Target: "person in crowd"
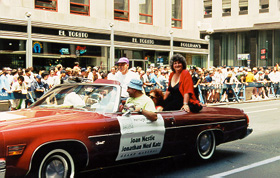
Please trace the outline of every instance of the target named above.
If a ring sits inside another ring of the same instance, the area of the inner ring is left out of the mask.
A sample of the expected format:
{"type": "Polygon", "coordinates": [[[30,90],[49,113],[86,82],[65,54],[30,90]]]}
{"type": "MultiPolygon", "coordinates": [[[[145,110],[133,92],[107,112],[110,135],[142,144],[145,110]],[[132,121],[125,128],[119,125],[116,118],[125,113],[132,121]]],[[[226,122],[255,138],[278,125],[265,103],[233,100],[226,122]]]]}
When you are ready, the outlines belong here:
{"type": "Polygon", "coordinates": [[[98,70],[98,68],[97,67],[93,67],[92,71],[93,77],[93,81],[97,81],[95,80],[99,79],[99,75],[97,74],[98,70]]]}
{"type": "Polygon", "coordinates": [[[214,75],[215,81],[214,79],[215,83],[216,84],[214,84],[216,88],[215,102],[220,102],[220,96],[222,87],[224,80],[225,79],[223,74],[222,72],[222,68],[220,67],[219,69],[218,67],[214,75]]]}
{"type": "Polygon", "coordinates": [[[264,79],[264,73],[262,71],[258,71],[257,75],[255,75],[255,81],[261,84],[259,85],[257,85],[257,93],[255,95],[255,99],[256,99],[260,100],[264,98],[267,99],[269,98],[266,95],[265,89],[264,84],[263,86],[265,80],[264,79]]]}
{"type": "Polygon", "coordinates": [[[63,66],[60,64],[59,63],[56,67],[56,69],[54,69],[58,72],[56,72],[57,76],[60,76],[62,69],[63,71],[63,66]]]}
{"type": "Polygon", "coordinates": [[[274,91],[275,95],[279,94],[277,92],[279,89],[279,84],[278,84],[280,81],[280,73],[277,69],[277,67],[273,67],[273,71],[269,74],[270,81],[271,81],[274,88],[274,91]]]}
{"type": "Polygon", "coordinates": [[[116,74],[116,80],[120,82],[122,89],[121,93],[121,97],[126,98],[130,95],[128,94],[127,90],[127,87],[131,79],[139,79],[135,73],[131,71],[127,70],[129,69],[129,59],[125,57],[123,57],[119,59],[117,63],[118,64],[119,70],[116,74]]]}
{"type": "Polygon", "coordinates": [[[211,104],[214,100],[215,94],[216,96],[215,90],[213,86],[214,81],[215,83],[214,78],[214,71],[211,70],[205,78],[207,84],[209,88],[208,87],[207,98],[207,102],[211,102],[211,104]]]}
{"type": "Polygon", "coordinates": [[[164,105],[163,101],[164,103],[163,97],[164,97],[163,93],[161,89],[153,89],[155,90],[151,90],[149,94],[149,96],[153,101],[155,105],[156,111],[162,111],[163,109],[163,103],[164,105]]]}
{"type": "Polygon", "coordinates": [[[145,84],[145,77],[144,79],[145,73],[145,71],[143,70],[141,70],[139,76],[140,79],[143,83],[143,87],[145,87],[144,82],[145,84]]]}
{"type": "Polygon", "coordinates": [[[187,70],[186,69],[186,59],[180,54],[175,54],[171,59],[170,65],[173,72],[170,74],[169,81],[169,86],[167,91],[166,92],[164,97],[165,101],[164,106],[164,110],[176,110],[181,109],[187,112],[199,112],[202,108],[202,107],[199,102],[196,98],[194,92],[193,84],[191,76],[187,70]]]}
{"type": "Polygon", "coordinates": [[[35,79],[31,84],[31,91],[34,92],[35,96],[34,100],[35,99],[36,100],[42,96],[48,89],[47,87],[48,87],[47,83],[43,82],[42,80],[42,76],[40,75],[36,75],[35,79]]]}
{"type": "Polygon", "coordinates": [[[80,71],[80,69],[79,62],[75,61],[77,62],[74,62],[74,65],[73,70],[75,70],[78,71],[76,70],[80,71]]]}
{"type": "Polygon", "coordinates": [[[166,76],[166,71],[162,70],[158,78],[159,82],[163,87],[162,90],[165,91],[166,91],[167,87],[168,79],[166,79],[165,74],[166,76]]]}
{"type": "Polygon", "coordinates": [[[140,112],[138,113],[142,114],[148,119],[152,121],[156,121],[157,119],[157,117],[155,105],[151,98],[150,98],[146,95],[142,93],[143,87],[143,83],[141,80],[132,78],[134,79],[131,79],[127,86],[127,91],[129,95],[129,98],[127,98],[126,103],[126,104],[131,103],[135,105],[135,112],[140,112]]]}
{"type": "Polygon", "coordinates": [[[49,86],[50,89],[54,87],[56,85],[60,84],[60,79],[58,75],[57,77],[53,68],[51,68],[49,72],[49,76],[47,82],[49,86]]]}
{"type": "Polygon", "coordinates": [[[93,75],[91,66],[88,66],[87,69],[87,75],[86,75],[89,80],[93,81],[93,75]]]}
{"type": "Polygon", "coordinates": [[[26,69],[25,71],[24,82],[25,82],[27,86],[29,91],[30,91],[30,89],[32,81],[36,80],[32,77],[32,73],[30,69],[26,69]]]}
{"type": "Polygon", "coordinates": [[[60,84],[64,84],[66,80],[67,80],[69,76],[67,75],[65,70],[62,70],[60,76],[60,84]]]}
{"type": "Polygon", "coordinates": [[[115,66],[111,68],[110,72],[107,77],[108,80],[116,80],[115,75],[116,77],[116,70],[115,66]]]}
{"type": "Polygon", "coordinates": [[[255,78],[254,80],[254,74],[252,73],[250,68],[246,70],[248,71],[246,72],[248,72],[246,76],[246,83],[249,83],[254,82],[255,78]]]}
{"type": "MultiPolygon", "coordinates": [[[[24,78],[23,76],[19,76],[17,82],[13,83],[12,88],[12,92],[16,93],[20,93],[25,94],[27,93],[27,86],[24,82],[24,78]]],[[[13,110],[25,108],[25,99],[15,99],[11,101],[11,109],[13,110]]]]}
{"type": "Polygon", "coordinates": [[[150,75],[152,76],[151,77],[150,82],[154,84],[156,84],[154,85],[158,88],[163,88],[163,87],[160,82],[158,78],[158,69],[156,68],[154,68],[154,73],[150,75]]]}
{"type": "Polygon", "coordinates": [[[3,67],[2,72],[2,74],[0,78],[0,90],[1,90],[0,92],[7,92],[5,91],[9,92],[11,89],[8,77],[7,76],[8,72],[5,67],[4,69],[3,67]]]}
{"type": "Polygon", "coordinates": [[[42,79],[41,77],[41,82],[45,83],[45,87],[44,87],[46,92],[47,90],[48,92],[49,88],[47,81],[49,74],[49,73],[45,71],[45,73],[44,71],[41,75],[42,79]]]}
{"type": "Polygon", "coordinates": [[[142,72],[142,67],[138,66],[139,67],[136,67],[137,74],[140,78],[141,70],[142,72]]]}
{"type": "Polygon", "coordinates": [[[81,71],[81,76],[82,78],[86,78],[87,73],[87,69],[86,68],[82,68],[81,71]]]}
{"type": "Polygon", "coordinates": [[[17,69],[13,69],[11,73],[12,79],[12,81],[10,85],[12,86],[13,83],[17,82],[18,76],[19,78],[18,71],[17,69]]]}
{"type": "Polygon", "coordinates": [[[66,71],[66,75],[69,77],[73,76],[72,75],[72,68],[68,67],[64,70],[66,71]]]}
{"type": "Polygon", "coordinates": [[[238,84],[239,82],[235,75],[232,74],[232,72],[229,72],[227,77],[225,78],[224,83],[225,84],[227,84],[227,86],[226,90],[223,95],[223,97],[221,101],[229,102],[229,100],[228,99],[230,94],[233,95],[234,91],[233,92],[234,88],[233,89],[232,84],[238,84]]]}
{"type": "Polygon", "coordinates": [[[144,82],[143,80],[144,83],[144,86],[150,86],[151,73],[151,69],[147,69],[145,74],[144,74],[143,78],[144,82]]]}
{"type": "Polygon", "coordinates": [[[198,85],[200,82],[200,78],[196,70],[196,67],[194,66],[190,66],[191,75],[194,86],[194,92],[197,99],[199,99],[199,92],[198,85]]]}
{"type": "Polygon", "coordinates": [[[107,79],[108,74],[105,72],[101,72],[101,78],[103,79],[107,79]]]}
{"type": "Polygon", "coordinates": [[[270,74],[269,69],[266,69],[264,75],[264,79],[265,89],[265,93],[267,97],[269,96],[270,92],[271,82],[269,76],[269,72],[270,74]]]}

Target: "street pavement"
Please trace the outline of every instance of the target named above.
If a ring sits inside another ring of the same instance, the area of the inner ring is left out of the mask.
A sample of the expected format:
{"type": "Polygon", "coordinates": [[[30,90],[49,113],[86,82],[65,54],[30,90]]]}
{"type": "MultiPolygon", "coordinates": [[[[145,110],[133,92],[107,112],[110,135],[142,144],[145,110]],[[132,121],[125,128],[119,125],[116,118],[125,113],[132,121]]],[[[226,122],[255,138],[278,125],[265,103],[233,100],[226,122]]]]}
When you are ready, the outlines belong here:
{"type": "Polygon", "coordinates": [[[213,159],[201,162],[193,160],[188,157],[179,157],[171,158],[149,162],[141,163],[96,171],[90,173],[77,175],[79,177],[151,177],[200,177],[231,177],[235,178],[252,177],[256,178],[260,177],[279,178],[280,156],[280,141],[279,137],[280,133],[280,99],[276,99],[257,101],[251,101],[236,103],[230,103],[217,105],[212,107],[226,107],[243,109],[248,115],[250,120],[250,127],[254,129],[253,133],[244,139],[224,144],[217,146],[217,149],[213,159]]]}

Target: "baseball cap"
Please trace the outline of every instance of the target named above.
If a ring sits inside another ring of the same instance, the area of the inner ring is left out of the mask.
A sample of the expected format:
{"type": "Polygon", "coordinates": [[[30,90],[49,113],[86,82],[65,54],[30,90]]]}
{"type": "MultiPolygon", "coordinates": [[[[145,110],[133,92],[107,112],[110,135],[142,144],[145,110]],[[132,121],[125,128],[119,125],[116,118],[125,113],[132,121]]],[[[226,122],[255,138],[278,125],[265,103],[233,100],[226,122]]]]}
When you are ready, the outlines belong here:
{"type": "Polygon", "coordinates": [[[141,80],[137,79],[131,79],[130,83],[128,85],[129,88],[132,88],[137,90],[142,91],[143,82],[141,80]]]}
{"type": "Polygon", "coordinates": [[[42,78],[41,75],[37,75],[36,78],[41,79],[42,78]]]}
{"type": "Polygon", "coordinates": [[[82,72],[86,72],[87,71],[86,68],[82,68],[81,71],[82,72]]]}
{"type": "Polygon", "coordinates": [[[129,64],[129,59],[125,57],[123,57],[119,59],[117,63],[117,64],[121,63],[125,63],[129,64]]]}

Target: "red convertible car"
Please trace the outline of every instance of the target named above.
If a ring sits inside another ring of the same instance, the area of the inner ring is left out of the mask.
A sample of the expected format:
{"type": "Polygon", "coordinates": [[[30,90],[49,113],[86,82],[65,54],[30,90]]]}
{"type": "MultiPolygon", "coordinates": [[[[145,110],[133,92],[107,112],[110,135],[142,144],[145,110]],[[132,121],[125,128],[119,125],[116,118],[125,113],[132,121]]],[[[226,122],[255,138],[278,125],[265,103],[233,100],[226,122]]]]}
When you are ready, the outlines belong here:
{"type": "Polygon", "coordinates": [[[226,108],[206,107],[199,113],[187,113],[183,111],[172,111],[158,112],[158,121],[151,122],[143,116],[135,112],[123,114],[120,110],[120,99],[121,88],[119,84],[113,81],[105,80],[100,80],[94,83],[76,83],[60,85],[48,92],[29,108],[20,110],[0,113],[0,177],[28,176],[33,177],[74,177],[75,173],[128,163],[176,155],[196,153],[197,157],[201,159],[209,159],[213,156],[216,146],[223,143],[244,138],[253,131],[248,127],[249,121],[248,117],[242,110],[226,108]]]}

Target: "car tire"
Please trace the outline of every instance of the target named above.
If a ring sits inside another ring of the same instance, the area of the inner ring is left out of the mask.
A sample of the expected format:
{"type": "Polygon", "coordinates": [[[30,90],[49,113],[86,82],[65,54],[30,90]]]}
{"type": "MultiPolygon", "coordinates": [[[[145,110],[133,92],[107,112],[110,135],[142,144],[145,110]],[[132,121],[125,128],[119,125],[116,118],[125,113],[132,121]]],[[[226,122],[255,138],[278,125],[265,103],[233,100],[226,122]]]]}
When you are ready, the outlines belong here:
{"type": "Polygon", "coordinates": [[[214,153],[216,148],[216,144],[215,135],[213,132],[214,131],[206,131],[202,132],[198,135],[196,145],[197,156],[201,159],[203,160],[207,160],[211,158],[212,157],[214,153]]]}
{"type": "Polygon", "coordinates": [[[51,150],[48,154],[46,154],[40,163],[40,165],[38,171],[38,176],[39,178],[56,177],[66,178],[71,177],[69,178],[74,177],[75,167],[74,162],[70,154],[66,151],[62,149],[51,150]]]}

